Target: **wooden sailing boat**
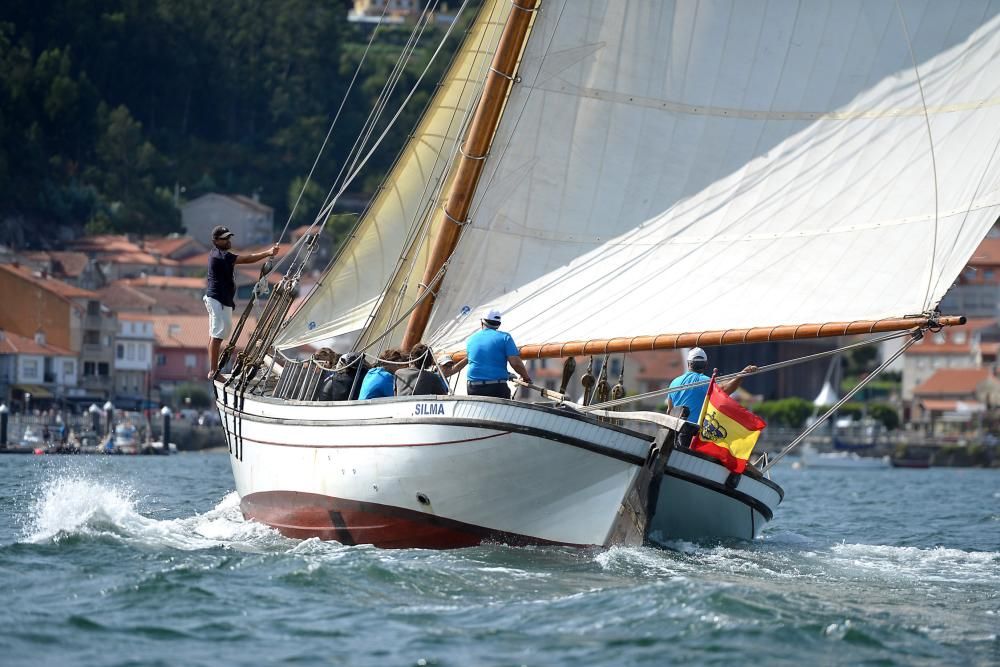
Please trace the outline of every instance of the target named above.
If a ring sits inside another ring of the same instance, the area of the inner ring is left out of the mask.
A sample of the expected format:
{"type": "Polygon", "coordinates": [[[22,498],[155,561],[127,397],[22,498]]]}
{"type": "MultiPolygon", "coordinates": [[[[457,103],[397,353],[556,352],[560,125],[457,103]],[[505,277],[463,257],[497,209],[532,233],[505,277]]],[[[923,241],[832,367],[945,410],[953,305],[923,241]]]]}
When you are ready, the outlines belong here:
{"type": "Polygon", "coordinates": [[[269,301],[255,339],[216,391],[244,514],[294,536],[403,547],[457,547],[494,539],[514,543],[590,545],[661,543],[680,538],[754,537],[772,516],[784,493],[757,471],[739,476],[682,446],[685,422],[666,415],[646,416],[659,429],[656,438],[576,409],[456,395],[323,403],[312,400],[314,373],[288,364],[278,381],[264,354],[358,331],[356,347],[376,354],[391,342],[427,342],[436,350],[459,351],[489,308],[499,308],[524,357],[552,357],[908,330],[961,323],[938,315],[936,306],[994,220],[1000,204],[1000,160],[995,160],[1000,126],[1000,21],[990,3],[883,3],[806,0],[785,7],[761,1],[667,2],[651,0],[488,0],[385,187],[310,299],[287,321],[283,316],[297,277],[291,270],[269,301]]]}

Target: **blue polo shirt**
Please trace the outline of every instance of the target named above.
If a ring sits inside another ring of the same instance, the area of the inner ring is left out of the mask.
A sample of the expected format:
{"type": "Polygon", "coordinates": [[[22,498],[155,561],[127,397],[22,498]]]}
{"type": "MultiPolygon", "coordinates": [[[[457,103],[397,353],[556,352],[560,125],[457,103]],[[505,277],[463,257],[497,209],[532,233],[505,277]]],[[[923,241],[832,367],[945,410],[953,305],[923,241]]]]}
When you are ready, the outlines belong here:
{"type": "Polygon", "coordinates": [[[466,349],[468,361],[467,380],[472,381],[495,381],[508,379],[507,358],[519,354],[518,348],[509,334],[495,329],[485,328],[468,337],[466,349]]]}
{"type": "Polygon", "coordinates": [[[390,397],[394,395],[394,375],[390,372],[379,366],[368,371],[363,380],[358,398],[358,400],[363,400],[382,397],[390,397]]]}
{"type": "MultiPolygon", "coordinates": [[[[690,389],[685,389],[668,395],[675,407],[683,405],[687,407],[689,411],[687,421],[697,423],[707,394],[708,384],[690,389]]],[[[670,384],[670,388],[711,380],[710,377],[693,371],[689,371],[674,379],[670,384]]]]}

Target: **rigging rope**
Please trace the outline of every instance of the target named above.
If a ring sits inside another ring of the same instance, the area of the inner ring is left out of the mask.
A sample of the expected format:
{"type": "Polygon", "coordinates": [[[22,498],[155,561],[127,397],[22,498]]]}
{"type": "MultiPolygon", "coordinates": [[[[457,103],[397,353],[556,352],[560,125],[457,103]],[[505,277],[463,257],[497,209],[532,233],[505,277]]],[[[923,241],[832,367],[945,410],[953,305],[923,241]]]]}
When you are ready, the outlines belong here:
{"type": "Polygon", "coordinates": [[[278,237],[278,242],[280,243],[293,219],[299,204],[309,184],[321,157],[324,152],[346,102],[366,59],[367,55],[389,7],[389,3],[385,2],[378,24],[372,31],[367,44],[341,101],[333,120],[330,125],[325,137],[310,169],[282,230],[278,237]]]}
{"type": "Polygon", "coordinates": [[[939,219],[939,203],[938,180],[934,143],[924,91],[909,32],[899,0],[894,1],[903,31],[914,72],[920,96],[929,144],[929,149],[933,176],[934,196],[934,206],[935,210],[932,245],[927,288],[925,292],[924,307],[928,308],[932,305],[928,303],[933,285],[934,266],[936,259],[939,219]]]}
{"type": "MultiPolygon", "coordinates": [[[[745,373],[741,372],[718,376],[715,382],[720,383],[738,377],[748,377],[752,375],[775,370],[835,355],[847,350],[883,342],[913,334],[913,330],[906,330],[899,332],[894,332],[884,336],[855,343],[831,350],[812,354],[807,356],[758,367],[758,370],[751,373],[745,373]]],[[[706,380],[677,387],[661,389],[625,397],[618,400],[613,400],[598,404],[585,407],[584,411],[610,408],[615,406],[670,394],[681,390],[707,386],[712,380],[706,380]]]]}

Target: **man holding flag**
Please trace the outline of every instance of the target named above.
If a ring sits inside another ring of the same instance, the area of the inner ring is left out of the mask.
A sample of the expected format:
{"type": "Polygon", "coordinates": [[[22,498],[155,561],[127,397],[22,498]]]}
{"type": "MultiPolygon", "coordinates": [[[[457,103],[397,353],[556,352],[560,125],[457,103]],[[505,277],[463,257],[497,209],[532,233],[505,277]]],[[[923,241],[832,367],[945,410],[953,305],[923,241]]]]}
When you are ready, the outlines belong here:
{"type": "MultiPolygon", "coordinates": [[[[687,420],[695,424],[705,401],[708,389],[707,384],[689,389],[685,389],[669,394],[667,400],[667,412],[675,407],[684,406],[688,408],[687,420]]],[[[689,350],[687,357],[687,363],[688,371],[674,379],[670,384],[671,389],[678,387],[709,381],[710,377],[703,372],[707,369],[707,354],[702,348],[696,347],[689,350]]],[[[731,394],[742,385],[742,376],[737,376],[718,387],[727,394],[731,394]]],[[[740,373],[754,373],[758,368],[753,365],[748,365],[740,373]]]]}
{"type": "Polygon", "coordinates": [[[761,431],[766,427],[766,423],[758,416],[749,411],[728,395],[715,381],[715,374],[712,375],[698,423],[699,429],[689,445],[691,450],[709,455],[719,460],[733,473],[742,474],[761,431]]]}

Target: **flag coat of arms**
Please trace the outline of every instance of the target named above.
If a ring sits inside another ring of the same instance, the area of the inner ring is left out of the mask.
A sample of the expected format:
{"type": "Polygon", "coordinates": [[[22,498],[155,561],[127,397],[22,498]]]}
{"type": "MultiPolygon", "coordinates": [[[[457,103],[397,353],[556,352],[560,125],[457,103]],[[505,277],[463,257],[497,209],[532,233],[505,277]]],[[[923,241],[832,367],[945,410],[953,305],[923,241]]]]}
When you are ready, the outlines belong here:
{"type": "Polygon", "coordinates": [[[717,386],[713,375],[699,419],[699,430],[692,440],[690,449],[718,458],[730,470],[737,473],[743,473],[747,462],[762,430],[766,427],[766,423],[759,417],[742,406],[717,386]]]}

